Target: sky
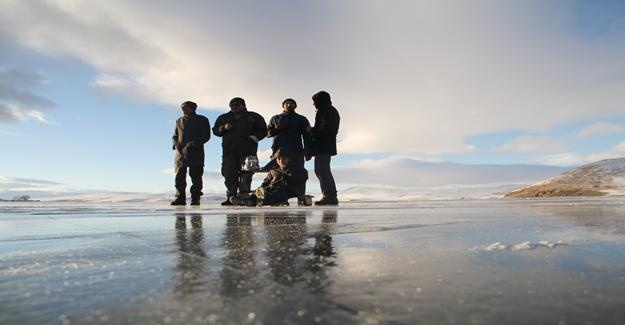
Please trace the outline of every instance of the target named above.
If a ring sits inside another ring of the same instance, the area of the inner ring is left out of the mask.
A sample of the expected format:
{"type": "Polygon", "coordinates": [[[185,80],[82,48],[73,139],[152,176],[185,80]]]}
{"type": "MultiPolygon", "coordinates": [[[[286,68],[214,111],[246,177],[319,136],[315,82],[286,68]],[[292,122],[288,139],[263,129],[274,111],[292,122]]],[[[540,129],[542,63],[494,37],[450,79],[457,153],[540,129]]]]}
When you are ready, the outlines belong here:
{"type": "MultiPolygon", "coordinates": [[[[298,102],[297,111],[314,123],[311,95],[321,90],[328,91],[341,115],[338,151],[332,162],[341,185],[385,182],[380,172],[397,167],[396,173],[410,173],[400,161],[445,162],[460,164],[525,164],[568,167],[625,155],[625,1],[375,1],[371,0],[319,1],[156,1],[4,0],[0,2],[0,147],[0,182],[90,189],[154,192],[173,190],[171,135],[182,101],[194,100],[211,123],[226,110],[230,97],[245,97],[248,107],[268,119],[281,111],[280,102],[289,96],[298,102]]],[[[206,144],[206,187],[222,191],[220,138],[214,137],[206,144]]],[[[261,141],[261,161],[267,158],[270,140],[261,141]]],[[[388,177],[388,186],[404,186],[401,177],[388,177]]],[[[315,178],[311,163],[307,164],[312,182],[315,178]]]]}

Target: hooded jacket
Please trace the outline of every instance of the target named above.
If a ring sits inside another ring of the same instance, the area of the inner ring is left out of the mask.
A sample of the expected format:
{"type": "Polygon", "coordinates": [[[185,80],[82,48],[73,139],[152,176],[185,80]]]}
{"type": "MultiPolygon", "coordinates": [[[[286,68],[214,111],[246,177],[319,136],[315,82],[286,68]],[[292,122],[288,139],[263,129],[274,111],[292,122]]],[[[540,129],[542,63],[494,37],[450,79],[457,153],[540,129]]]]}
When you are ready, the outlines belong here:
{"type": "Polygon", "coordinates": [[[312,129],[312,142],[311,155],[328,154],[333,156],[337,154],[336,139],[339,130],[340,118],[339,114],[336,108],[331,105],[318,107],[315,118],[315,123],[312,129]]]}

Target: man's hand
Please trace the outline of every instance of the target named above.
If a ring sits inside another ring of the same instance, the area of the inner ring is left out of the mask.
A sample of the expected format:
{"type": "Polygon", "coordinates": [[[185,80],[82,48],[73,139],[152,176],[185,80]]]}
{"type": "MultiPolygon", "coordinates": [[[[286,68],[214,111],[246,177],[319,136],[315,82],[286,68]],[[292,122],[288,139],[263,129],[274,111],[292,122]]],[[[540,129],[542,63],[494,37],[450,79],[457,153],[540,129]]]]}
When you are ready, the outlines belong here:
{"type": "Polygon", "coordinates": [[[232,124],[228,122],[229,123],[225,123],[223,127],[225,130],[229,130],[232,129],[233,125],[232,124]]]}
{"type": "Polygon", "coordinates": [[[181,153],[183,157],[183,159],[188,161],[189,159],[190,154],[193,152],[193,145],[190,143],[189,143],[185,145],[181,153]]]}
{"type": "Polygon", "coordinates": [[[304,156],[306,161],[310,161],[312,157],[309,153],[305,153],[305,154],[304,156]]]}

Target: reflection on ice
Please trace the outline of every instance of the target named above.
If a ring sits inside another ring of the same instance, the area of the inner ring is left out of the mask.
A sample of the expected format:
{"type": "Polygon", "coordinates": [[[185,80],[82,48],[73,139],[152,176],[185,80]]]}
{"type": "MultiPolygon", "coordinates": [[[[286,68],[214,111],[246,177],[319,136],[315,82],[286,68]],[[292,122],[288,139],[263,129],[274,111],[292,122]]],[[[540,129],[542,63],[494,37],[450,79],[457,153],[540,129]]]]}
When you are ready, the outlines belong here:
{"type": "Polygon", "coordinates": [[[625,252],[622,233],[625,217],[625,200],[593,201],[461,201],[393,204],[343,205],[337,209],[294,208],[212,209],[146,209],[125,214],[122,207],[74,207],[65,215],[59,206],[48,211],[38,206],[34,211],[0,211],[0,323],[106,322],[117,323],[328,323],[340,324],[381,323],[576,323],[617,324],[625,322],[625,252]]]}

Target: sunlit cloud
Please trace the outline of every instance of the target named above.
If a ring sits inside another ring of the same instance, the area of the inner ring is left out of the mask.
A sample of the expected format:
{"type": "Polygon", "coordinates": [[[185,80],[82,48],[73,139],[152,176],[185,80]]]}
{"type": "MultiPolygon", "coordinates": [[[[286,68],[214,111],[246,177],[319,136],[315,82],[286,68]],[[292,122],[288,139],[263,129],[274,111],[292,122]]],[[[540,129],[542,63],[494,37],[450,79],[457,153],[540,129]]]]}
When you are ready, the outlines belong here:
{"type": "Polygon", "coordinates": [[[30,191],[47,192],[58,192],[67,191],[66,185],[61,183],[47,180],[36,179],[22,178],[16,178],[6,177],[0,176],[0,194],[8,192],[26,192],[30,191]]]}
{"type": "Polygon", "coordinates": [[[323,1],[204,2],[200,1],[164,2],[142,1],[27,1],[7,0],[0,3],[0,37],[14,44],[51,56],[70,56],[93,66],[99,73],[91,85],[105,93],[177,107],[181,99],[192,98],[204,108],[226,110],[228,100],[236,95],[246,98],[249,107],[267,117],[274,115],[285,97],[294,97],[299,103],[299,112],[311,118],[314,114],[310,96],[320,90],[329,90],[342,117],[339,148],[342,153],[382,153],[428,155],[471,152],[476,148],[466,141],[471,136],[513,130],[544,133],[554,127],[596,115],[608,116],[621,114],[625,93],[614,71],[625,71],[625,63],[622,59],[624,31],[614,24],[596,39],[580,36],[574,24],[579,14],[570,2],[452,1],[397,1],[391,6],[375,1],[323,1]]]}
{"type": "Polygon", "coordinates": [[[333,173],[340,184],[370,185],[411,188],[434,187],[458,185],[510,184],[532,183],[558,174],[564,170],[558,168],[522,165],[473,165],[457,164],[446,162],[427,162],[404,158],[395,157],[375,160],[367,159],[353,165],[334,168],[333,173]]]}
{"type": "Polygon", "coordinates": [[[532,153],[546,153],[566,151],[569,147],[567,143],[563,141],[555,139],[549,136],[520,136],[505,144],[498,148],[499,151],[505,153],[525,154],[532,153]]]}
{"type": "Polygon", "coordinates": [[[606,151],[592,153],[585,155],[570,152],[541,156],[532,162],[546,165],[559,166],[570,166],[586,164],[606,159],[621,158],[625,157],[625,141],[619,143],[611,149],[606,151]]]}
{"type": "Polygon", "coordinates": [[[586,138],[594,136],[604,135],[611,134],[625,133],[625,124],[621,124],[608,122],[596,122],[585,127],[580,130],[577,136],[581,138],[586,138]]]}

